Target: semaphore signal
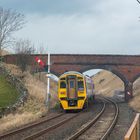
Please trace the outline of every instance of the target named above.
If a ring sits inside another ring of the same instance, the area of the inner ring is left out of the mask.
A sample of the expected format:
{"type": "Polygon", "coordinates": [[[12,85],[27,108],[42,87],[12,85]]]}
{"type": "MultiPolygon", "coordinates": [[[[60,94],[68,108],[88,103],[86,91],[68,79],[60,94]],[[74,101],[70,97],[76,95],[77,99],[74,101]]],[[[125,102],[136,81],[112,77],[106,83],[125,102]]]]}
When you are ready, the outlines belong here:
{"type": "Polygon", "coordinates": [[[35,61],[42,67],[45,67],[45,63],[40,59],[41,58],[35,57],[35,61]]]}
{"type": "Polygon", "coordinates": [[[51,74],[50,73],[50,53],[48,53],[48,63],[46,64],[38,57],[36,55],[35,60],[41,67],[42,67],[46,70],[44,71],[48,71],[46,72],[49,73],[45,76],[47,76],[47,91],[46,98],[45,102],[48,107],[49,110],[50,102],[50,96],[51,98],[50,93],[50,76],[48,74],[51,74]]]}

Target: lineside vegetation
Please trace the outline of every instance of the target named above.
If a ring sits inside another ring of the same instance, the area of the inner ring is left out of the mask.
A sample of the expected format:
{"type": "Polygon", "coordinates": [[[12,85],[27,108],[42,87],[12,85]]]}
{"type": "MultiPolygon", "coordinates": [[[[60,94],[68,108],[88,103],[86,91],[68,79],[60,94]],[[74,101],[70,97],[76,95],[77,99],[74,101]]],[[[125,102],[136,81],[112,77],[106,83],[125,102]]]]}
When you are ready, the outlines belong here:
{"type": "Polygon", "coordinates": [[[15,103],[16,101],[17,99],[18,101],[19,94],[15,88],[16,87],[14,87],[9,83],[7,82],[5,76],[0,75],[0,108],[6,107],[11,105],[15,103]]]}

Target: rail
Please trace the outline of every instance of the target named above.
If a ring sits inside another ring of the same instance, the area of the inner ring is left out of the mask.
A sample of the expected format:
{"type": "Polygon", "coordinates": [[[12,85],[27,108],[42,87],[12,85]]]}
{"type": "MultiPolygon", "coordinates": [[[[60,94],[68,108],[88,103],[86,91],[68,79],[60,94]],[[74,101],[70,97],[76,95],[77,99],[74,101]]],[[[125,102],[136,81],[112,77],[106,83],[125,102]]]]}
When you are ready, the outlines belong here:
{"type": "Polygon", "coordinates": [[[24,138],[24,140],[34,140],[34,139],[39,137],[42,136],[42,135],[47,133],[53,130],[54,129],[55,129],[63,125],[76,117],[77,117],[82,113],[77,113],[79,114],[75,114],[71,117],[63,120],[49,127],[39,131],[33,134],[29,135],[29,136],[24,138]]]}
{"type": "Polygon", "coordinates": [[[93,119],[86,125],[77,132],[67,139],[70,140],[75,140],[86,131],[97,121],[104,112],[106,107],[106,103],[103,102],[103,106],[101,110],[94,119],[93,119]]]}
{"type": "Polygon", "coordinates": [[[124,140],[139,140],[139,124],[140,114],[138,113],[137,113],[135,118],[131,126],[126,134],[124,138],[124,140]]]}
{"type": "Polygon", "coordinates": [[[24,126],[15,130],[10,131],[0,135],[0,140],[14,135],[19,134],[23,132],[33,128],[34,127],[36,127],[43,124],[44,123],[48,122],[55,119],[60,117],[64,115],[64,113],[60,113],[62,114],[59,114],[55,116],[49,118],[41,119],[35,122],[24,126]]]}
{"type": "MultiPolygon", "coordinates": [[[[106,107],[106,103],[104,103],[104,106],[99,114],[98,116],[97,114],[97,117],[90,121],[88,124],[83,127],[77,132],[67,139],[70,140],[76,140],[78,138],[91,127],[97,122],[98,122],[99,118],[102,117],[106,107]]],[[[108,101],[112,103],[115,107],[115,114],[112,122],[110,126],[103,135],[100,139],[102,140],[106,140],[111,132],[115,124],[116,124],[119,113],[119,109],[117,104],[113,101],[107,98],[103,98],[103,99],[108,101]]]]}

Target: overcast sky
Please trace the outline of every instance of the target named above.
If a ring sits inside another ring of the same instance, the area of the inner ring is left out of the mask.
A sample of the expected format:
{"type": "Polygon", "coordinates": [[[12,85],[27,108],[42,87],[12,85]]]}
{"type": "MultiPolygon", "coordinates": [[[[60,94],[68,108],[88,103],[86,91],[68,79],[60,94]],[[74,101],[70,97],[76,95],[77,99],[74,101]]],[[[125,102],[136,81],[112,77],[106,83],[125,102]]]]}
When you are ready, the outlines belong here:
{"type": "Polygon", "coordinates": [[[15,37],[27,39],[31,40],[35,45],[36,47],[40,47],[40,45],[49,46],[49,51],[52,53],[76,53],[99,54],[140,54],[140,6],[136,0],[0,0],[0,6],[7,9],[8,8],[12,9],[24,14],[26,17],[27,22],[24,28],[16,33],[15,37]]]}

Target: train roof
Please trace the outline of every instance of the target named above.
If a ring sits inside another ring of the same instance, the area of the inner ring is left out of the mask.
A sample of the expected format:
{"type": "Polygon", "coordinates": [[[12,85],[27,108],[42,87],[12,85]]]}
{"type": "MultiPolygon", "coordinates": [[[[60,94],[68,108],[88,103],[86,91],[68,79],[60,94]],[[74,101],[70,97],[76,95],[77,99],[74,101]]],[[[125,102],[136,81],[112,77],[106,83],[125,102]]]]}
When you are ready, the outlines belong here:
{"type": "Polygon", "coordinates": [[[76,71],[69,71],[64,73],[59,77],[61,77],[65,75],[73,74],[77,74],[81,76],[86,76],[81,73],[76,71]]]}

